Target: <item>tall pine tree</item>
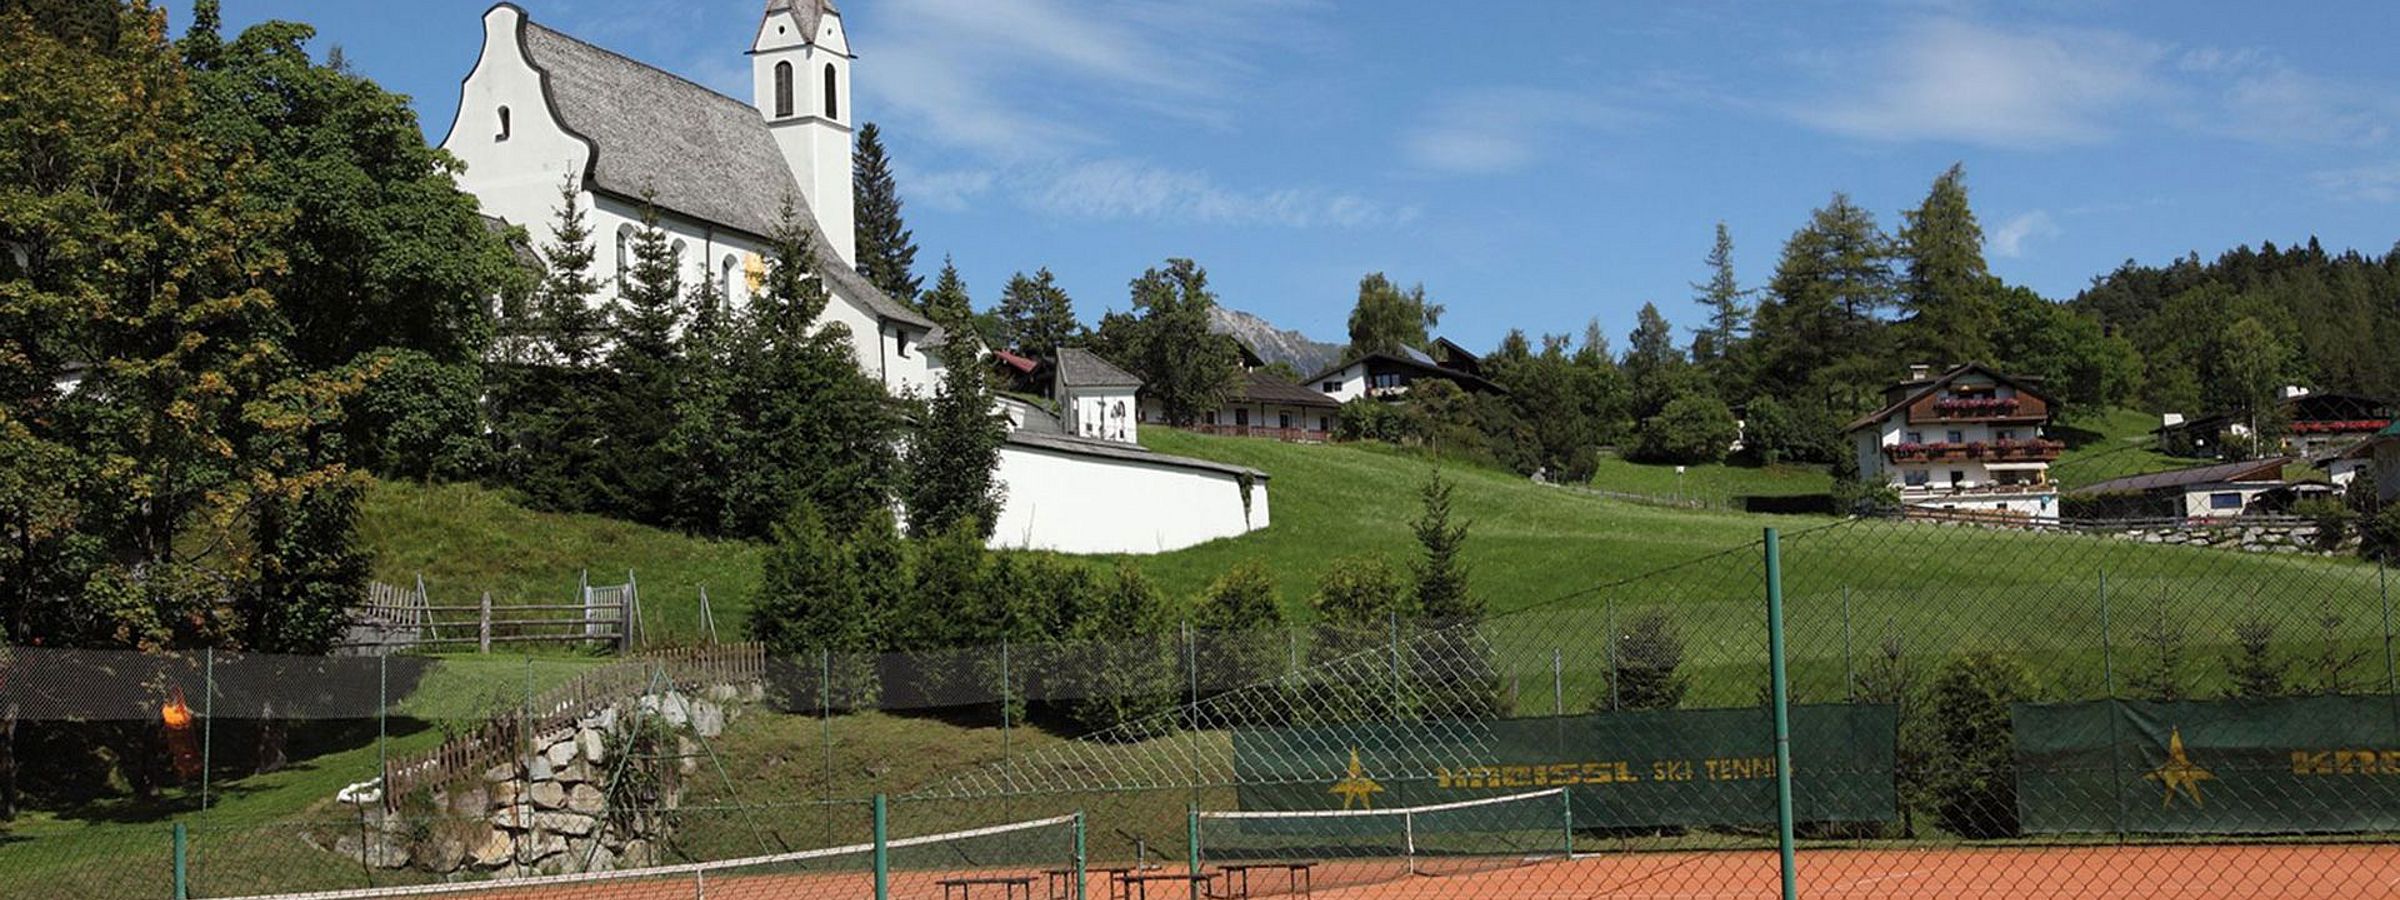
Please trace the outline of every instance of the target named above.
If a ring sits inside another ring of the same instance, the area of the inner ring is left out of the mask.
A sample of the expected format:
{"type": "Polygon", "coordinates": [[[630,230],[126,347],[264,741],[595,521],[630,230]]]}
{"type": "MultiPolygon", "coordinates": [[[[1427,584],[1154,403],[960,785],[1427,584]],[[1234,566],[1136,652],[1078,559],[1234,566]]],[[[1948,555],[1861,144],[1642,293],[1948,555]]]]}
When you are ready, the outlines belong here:
{"type": "Polygon", "coordinates": [[[1020,272],[1006,284],[996,312],[998,337],[1001,344],[1040,357],[1052,357],[1058,347],[1070,344],[1081,335],[1083,328],[1074,315],[1069,295],[1056,283],[1053,273],[1045,267],[1029,278],[1020,272]]]}
{"type": "Polygon", "coordinates": [[[940,392],[928,403],[924,418],[911,435],[907,450],[908,478],[905,493],[910,536],[924,540],[972,523],[982,539],[994,533],[1005,487],[994,479],[1000,448],[1008,433],[1007,419],[996,413],[989,380],[989,360],[980,356],[956,360],[946,368],[940,392]]]}
{"type": "Polygon", "coordinates": [[[1892,375],[1882,315],[1895,300],[1890,242],[1870,213],[1837,192],[1829,204],[1813,212],[1810,222],[1787,241],[1766,301],[1761,304],[1753,329],[1758,354],[1757,393],[1789,399],[1809,399],[1837,412],[1864,407],[1892,375]]]}
{"type": "Polygon", "coordinates": [[[607,436],[600,467],[606,478],[605,511],[644,522],[663,523],[670,520],[670,495],[674,488],[669,440],[679,372],[676,337],[685,309],[679,245],[659,227],[655,206],[645,201],[643,223],[631,240],[632,265],[620,282],[613,310],[609,362],[614,376],[604,398],[607,436]]]}
{"type": "Polygon", "coordinates": [[[1691,285],[1695,291],[1694,301],[1704,309],[1706,324],[1694,330],[1692,356],[1695,361],[1707,364],[1731,353],[1736,344],[1748,335],[1751,313],[1749,293],[1739,286],[1732,260],[1733,245],[1728,226],[1722,220],[1716,224],[1714,244],[1705,261],[1710,273],[1709,280],[1691,285]]]}
{"type": "Polygon", "coordinates": [[[969,328],[975,315],[969,290],[952,259],[945,257],[944,264],[933,288],[923,293],[919,301],[919,306],[927,316],[946,329],[957,330],[969,328]]]}
{"type": "Polygon", "coordinates": [[[923,280],[912,271],[918,249],[902,218],[902,203],[877,123],[865,123],[859,131],[855,153],[854,183],[857,271],[887,296],[904,301],[918,296],[923,280]]]}
{"type": "Polygon", "coordinates": [[[2001,323],[1997,291],[1982,252],[1983,234],[1970,207],[1963,166],[1955,164],[1937,178],[1920,207],[1906,213],[1898,242],[1908,261],[1898,297],[1905,321],[1903,347],[1917,361],[1941,367],[1971,362],[1993,363],[1994,340],[2001,323]]]}

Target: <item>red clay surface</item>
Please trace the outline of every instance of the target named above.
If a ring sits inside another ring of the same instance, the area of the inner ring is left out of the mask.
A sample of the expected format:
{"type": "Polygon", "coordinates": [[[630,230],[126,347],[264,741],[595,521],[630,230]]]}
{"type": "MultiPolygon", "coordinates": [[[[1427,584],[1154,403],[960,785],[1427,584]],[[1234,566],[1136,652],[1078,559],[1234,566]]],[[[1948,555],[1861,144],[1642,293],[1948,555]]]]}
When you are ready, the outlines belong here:
{"type": "MultiPolygon", "coordinates": [[[[1897,900],[1901,898],[2081,898],[2137,900],[2347,900],[2400,897],[2400,845],[2253,845],[1909,850],[1809,850],[1799,858],[1799,888],[1802,898],[1897,900]]],[[[1770,900],[1778,896],[1777,858],[1772,852],[1603,853],[1443,875],[1409,875],[1398,862],[1342,862],[1318,867],[1313,896],[1327,900],[1415,900],[1419,898],[1522,900],[1770,900]]],[[[873,895],[866,875],[739,875],[721,872],[705,878],[705,900],[865,900],[873,895]]],[[[494,888],[446,895],[474,900],[700,900],[702,885],[689,874],[666,879],[633,878],[537,888],[494,888]]],[[[945,895],[940,879],[1022,874],[1035,876],[1030,900],[1053,897],[1040,870],[960,873],[895,872],[891,894],[899,900],[944,900],[961,896],[955,886],[945,895]]],[[[1253,898],[1288,897],[1281,874],[1255,875],[1253,898]]],[[[1150,900],[1190,900],[1188,887],[1161,882],[1150,889],[1150,900]]],[[[965,900],[1004,900],[1001,885],[975,885],[965,900]]],[[[1088,900],[1110,900],[1099,875],[1089,882],[1088,900]]],[[[1005,900],[1029,897],[1020,889],[1005,900]]]]}

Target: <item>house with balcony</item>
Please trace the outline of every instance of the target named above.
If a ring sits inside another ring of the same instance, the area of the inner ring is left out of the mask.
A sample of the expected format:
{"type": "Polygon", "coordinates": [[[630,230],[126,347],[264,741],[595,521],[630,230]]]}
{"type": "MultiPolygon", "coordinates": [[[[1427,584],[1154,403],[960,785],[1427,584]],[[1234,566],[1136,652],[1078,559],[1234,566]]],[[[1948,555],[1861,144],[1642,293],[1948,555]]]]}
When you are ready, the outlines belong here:
{"type": "MultiPolygon", "coordinates": [[[[1243,371],[1221,407],[1203,412],[1190,430],[1224,436],[1268,438],[1292,442],[1322,442],[1330,440],[1339,420],[1340,402],[1302,384],[1295,383],[1269,369],[1266,361],[1247,345],[1236,339],[1243,371]]],[[[1144,397],[1141,408],[1143,422],[1161,424],[1165,421],[1163,405],[1151,397],[1144,397]]]]}
{"type": "MultiPolygon", "coordinates": [[[[2361,445],[2400,418],[2400,403],[2379,397],[2341,392],[2316,392],[2304,387],[2283,387],[2275,402],[2274,417],[2284,425],[2278,444],[2255,450],[2316,459],[2361,445]]],[[[2170,413],[2154,432],[2162,453],[2196,459],[2227,459],[2229,445],[2247,448],[2252,425],[2249,417],[2234,411],[2189,418],[2170,413]]]]}
{"type": "Polygon", "coordinates": [[[1978,364],[1966,364],[1935,375],[1928,367],[1912,367],[1908,378],[1887,388],[1883,407],[1850,423],[1845,434],[1853,444],[1862,482],[1890,484],[1907,507],[2028,518],[2056,518],[2059,494],[2047,473],[2065,446],[2043,436],[2056,406],[2035,380],[2007,375],[1978,364]]]}
{"type": "Polygon", "coordinates": [[[1340,403],[1361,397],[1396,400],[1406,395],[1411,385],[1426,379],[1448,381],[1470,393],[1507,393],[1504,389],[1483,377],[1479,356],[1446,339],[1437,339],[1429,350],[1402,346],[1396,353],[1375,352],[1355,355],[1307,380],[1306,385],[1340,403]]]}

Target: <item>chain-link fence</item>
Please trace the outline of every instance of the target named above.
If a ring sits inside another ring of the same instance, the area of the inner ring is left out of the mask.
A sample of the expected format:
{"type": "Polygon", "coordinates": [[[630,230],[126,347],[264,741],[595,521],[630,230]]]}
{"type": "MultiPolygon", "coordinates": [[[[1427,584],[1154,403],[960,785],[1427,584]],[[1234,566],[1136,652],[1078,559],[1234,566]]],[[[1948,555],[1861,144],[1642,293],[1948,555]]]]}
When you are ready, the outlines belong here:
{"type": "Polygon", "coordinates": [[[12,896],[372,896],[569,897],[1270,897],[1775,897],[2061,896],[2360,897],[2400,893],[2400,666],[2385,572],[2353,560],[2242,545],[2180,546],[2155,533],[2075,534],[1857,519],[1796,531],[1549,598],[1485,598],[1512,611],[1454,622],[1362,617],[1235,633],[1155,626],[1150,634],[902,654],[803,653],[729,676],[596,680],[598,661],[429,659],[270,661],[15,651],[0,670],[16,724],[12,760],[31,809],[0,841],[0,891],[12,896]],[[381,793],[373,778],[392,758],[425,759],[577,680],[596,686],[512,752],[381,793]],[[195,774],[162,712],[179,694],[203,740],[195,774]],[[267,728],[240,715],[272,706],[284,732],[282,769],[257,764],[267,728]],[[148,760],[150,798],[125,775],[126,760],[148,760]]]}

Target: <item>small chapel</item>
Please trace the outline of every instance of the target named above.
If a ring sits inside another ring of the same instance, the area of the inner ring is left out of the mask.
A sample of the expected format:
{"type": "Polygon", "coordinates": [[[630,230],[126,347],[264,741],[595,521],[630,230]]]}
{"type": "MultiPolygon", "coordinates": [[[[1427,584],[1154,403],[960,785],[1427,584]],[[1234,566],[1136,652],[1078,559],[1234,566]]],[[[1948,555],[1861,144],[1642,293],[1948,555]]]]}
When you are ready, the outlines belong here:
{"type": "MultiPolygon", "coordinates": [[[[905,298],[888,297],[856,271],[852,74],[858,59],[833,0],[768,0],[744,48],[729,40],[727,52],[747,55],[752,76],[746,101],[539,24],[517,3],[500,2],[485,13],[482,51],[462,85],[458,111],[442,147],[465,164],[459,182],[491,219],[528,230],[536,247],[549,244],[563,186],[571,186],[594,237],[601,303],[609,303],[634,264],[632,247],[648,209],[675,249],[686,282],[719,284],[730,304],[745,304],[759,287],[776,232],[789,219],[808,231],[817,270],[831,297],[821,321],[846,325],[860,366],[896,396],[931,396],[943,380],[947,334],[905,298]]],[[[1018,414],[994,475],[1007,492],[992,545],[1076,553],[1157,553],[1264,528],[1269,520],[1265,474],[1250,469],[1147,452],[1122,428],[1114,441],[1078,434],[1064,423],[1076,416],[1036,412],[1033,422],[1018,414]]],[[[959,336],[963,359],[977,352],[971,336],[959,336]]]]}

